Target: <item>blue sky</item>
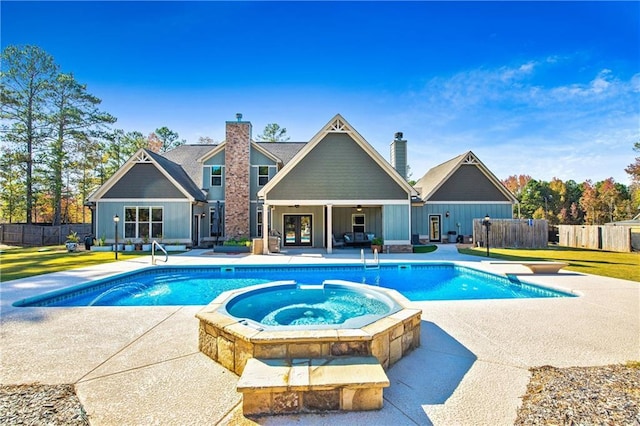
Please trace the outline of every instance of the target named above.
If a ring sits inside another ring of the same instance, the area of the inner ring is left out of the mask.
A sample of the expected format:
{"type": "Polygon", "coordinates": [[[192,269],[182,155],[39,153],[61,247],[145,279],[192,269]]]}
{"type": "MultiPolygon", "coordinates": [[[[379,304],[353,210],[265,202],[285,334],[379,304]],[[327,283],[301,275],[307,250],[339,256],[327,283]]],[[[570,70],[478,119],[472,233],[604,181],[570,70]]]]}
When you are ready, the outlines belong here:
{"type": "Polygon", "coordinates": [[[119,118],[116,127],[146,133],[167,125],[192,144],[204,135],[219,141],[224,139],[224,122],[240,111],[253,125],[254,137],[274,121],[286,128],[292,141],[307,141],[337,113],[341,114],[388,160],[389,144],[398,130],[407,138],[412,177],[418,179],[430,168],[471,149],[499,178],[525,173],[537,179],[601,180],[611,177],[624,184],[630,183],[624,168],[634,160],[633,143],[640,140],[640,2],[136,2],[31,2],[1,1],[1,44],[35,44],[50,53],[65,72],[71,72],[103,101],[103,109],[119,118]]]}

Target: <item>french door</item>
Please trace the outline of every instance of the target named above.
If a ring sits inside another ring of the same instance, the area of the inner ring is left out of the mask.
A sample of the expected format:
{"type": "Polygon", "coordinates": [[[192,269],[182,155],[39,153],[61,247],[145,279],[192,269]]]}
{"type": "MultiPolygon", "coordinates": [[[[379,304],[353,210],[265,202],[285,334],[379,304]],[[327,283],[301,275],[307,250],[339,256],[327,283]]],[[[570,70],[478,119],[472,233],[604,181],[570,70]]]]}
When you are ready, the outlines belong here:
{"type": "Polygon", "coordinates": [[[284,215],[284,246],[312,246],[312,215],[284,215]]]}

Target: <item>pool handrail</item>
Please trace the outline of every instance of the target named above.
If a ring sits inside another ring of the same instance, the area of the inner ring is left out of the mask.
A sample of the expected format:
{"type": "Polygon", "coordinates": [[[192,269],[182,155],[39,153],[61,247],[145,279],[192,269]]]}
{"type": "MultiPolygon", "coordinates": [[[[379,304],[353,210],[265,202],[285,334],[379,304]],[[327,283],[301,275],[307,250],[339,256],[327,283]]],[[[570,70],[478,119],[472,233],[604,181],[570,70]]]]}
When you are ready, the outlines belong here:
{"type": "Polygon", "coordinates": [[[376,247],[373,252],[373,264],[368,264],[366,258],[365,259],[364,249],[361,249],[361,259],[364,269],[379,269],[379,262],[378,251],[376,247]]]}
{"type": "Polygon", "coordinates": [[[158,247],[160,251],[164,252],[165,256],[165,258],[164,262],[167,263],[168,261],[168,254],[167,252],[161,244],[156,241],[158,240],[154,240],[152,241],[151,254],[152,258],[151,263],[152,265],[156,265],[155,253],[155,249],[156,245],[158,247]]]}

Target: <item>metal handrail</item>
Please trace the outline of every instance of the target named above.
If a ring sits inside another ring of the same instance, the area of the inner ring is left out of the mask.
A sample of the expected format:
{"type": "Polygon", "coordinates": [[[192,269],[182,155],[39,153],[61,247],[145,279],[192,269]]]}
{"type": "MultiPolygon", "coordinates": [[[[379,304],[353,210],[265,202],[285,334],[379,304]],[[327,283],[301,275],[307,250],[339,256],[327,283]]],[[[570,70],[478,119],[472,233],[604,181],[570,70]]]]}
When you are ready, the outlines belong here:
{"type": "Polygon", "coordinates": [[[151,253],[152,259],[151,263],[152,265],[156,265],[155,253],[155,249],[156,245],[158,247],[160,251],[164,252],[165,256],[165,258],[164,262],[167,263],[168,261],[168,254],[166,250],[162,247],[162,245],[155,240],[153,240],[152,243],[152,248],[151,253]]]}
{"type": "Polygon", "coordinates": [[[379,268],[379,259],[378,252],[377,248],[375,248],[373,254],[373,264],[371,265],[367,265],[367,262],[364,253],[364,249],[361,249],[361,259],[363,266],[366,270],[368,268],[372,269],[376,269],[379,268]]]}

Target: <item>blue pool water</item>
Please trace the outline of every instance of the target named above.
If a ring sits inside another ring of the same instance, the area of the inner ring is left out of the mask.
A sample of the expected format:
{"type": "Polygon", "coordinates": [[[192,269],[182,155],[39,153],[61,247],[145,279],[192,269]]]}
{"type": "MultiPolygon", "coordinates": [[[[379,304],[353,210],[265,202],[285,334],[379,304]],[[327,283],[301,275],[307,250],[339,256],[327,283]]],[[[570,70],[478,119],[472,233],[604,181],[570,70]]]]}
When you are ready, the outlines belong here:
{"type": "Polygon", "coordinates": [[[182,267],[158,266],[102,280],[95,281],[71,288],[16,302],[15,306],[141,306],[164,305],[206,305],[224,291],[280,280],[293,280],[301,284],[318,284],[328,280],[343,280],[394,289],[413,301],[564,297],[570,297],[574,295],[554,291],[521,282],[514,277],[507,278],[486,273],[453,264],[404,264],[388,265],[384,264],[378,269],[365,269],[360,265],[331,266],[261,267],[240,266],[230,267],[182,267]]]}

